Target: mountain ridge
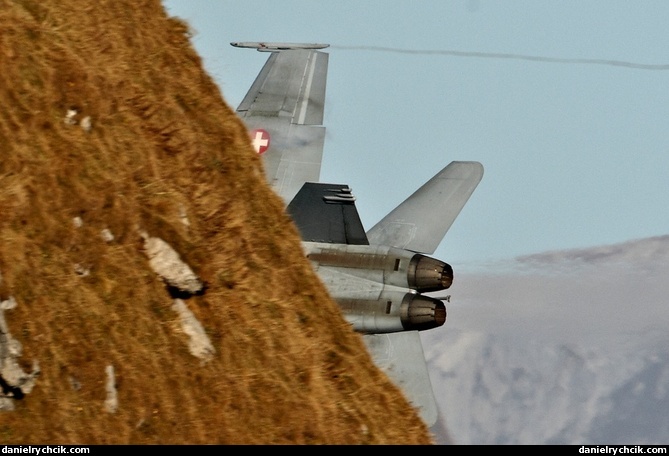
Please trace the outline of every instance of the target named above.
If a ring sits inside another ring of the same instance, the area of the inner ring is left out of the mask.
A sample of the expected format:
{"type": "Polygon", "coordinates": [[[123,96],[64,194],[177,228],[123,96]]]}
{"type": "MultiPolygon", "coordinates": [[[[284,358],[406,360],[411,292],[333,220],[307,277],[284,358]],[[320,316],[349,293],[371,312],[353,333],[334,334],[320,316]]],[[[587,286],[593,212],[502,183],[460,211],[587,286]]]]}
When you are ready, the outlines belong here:
{"type": "Polygon", "coordinates": [[[431,434],[398,389],[374,366],[359,336],[347,325],[302,253],[299,234],[284,211],[282,201],[270,191],[243,124],[227,104],[191,46],[188,25],[166,14],[159,0],[126,1],[1,0],[0,15],[0,103],[8,108],[0,113],[0,297],[3,304],[3,336],[0,340],[0,377],[16,394],[3,387],[5,408],[0,414],[0,441],[4,444],[214,444],[367,443],[432,444],[431,434]],[[148,255],[148,239],[164,241],[175,269],[186,265],[202,287],[183,291],[155,269],[148,255]],[[22,373],[8,369],[15,363],[22,373]]]}
{"type": "Polygon", "coordinates": [[[664,344],[651,344],[613,353],[601,348],[589,348],[573,343],[547,343],[530,338],[518,339],[464,330],[453,330],[445,334],[431,334],[428,338],[434,345],[449,346],[448,353],[428,348],[426,352],[442,419],[452,434],[443,436],[436,430],[438,443],[535,445],[548,444],[573,445],[586,443],[590,444],[653,445],[661,444],[669,438],[669,428],[664,417],[669,398],[669,355],[664,344]]]}

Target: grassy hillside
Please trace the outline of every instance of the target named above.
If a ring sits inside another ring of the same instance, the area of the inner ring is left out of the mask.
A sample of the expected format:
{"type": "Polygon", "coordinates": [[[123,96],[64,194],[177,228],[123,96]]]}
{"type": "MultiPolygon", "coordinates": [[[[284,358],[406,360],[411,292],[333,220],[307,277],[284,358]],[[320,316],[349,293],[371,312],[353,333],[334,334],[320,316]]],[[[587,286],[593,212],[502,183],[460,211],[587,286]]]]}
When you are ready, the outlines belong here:
{"type": "Polygon", "coordinates": [[[352,332],[301,254],[298,232],[284,213],[282,202],[269,190],[243,125],[224,101],[189,42],[188,26],[166,14],[159,0],[0,0],[0,302],[0,384],[0,443],[140,443],[377,443],[420,444],[432,442],[427,429],[400,393],[372,363],[358,335],[352,332]],[[205,285],[203,290],[178,302],[151,266],[146,254],[146,236],[165,240],[205,285]],[[202,326],[209,345],[207,356],[197,357],[189,345],[193,333],[174,303],[182,302],[202,326]]]}

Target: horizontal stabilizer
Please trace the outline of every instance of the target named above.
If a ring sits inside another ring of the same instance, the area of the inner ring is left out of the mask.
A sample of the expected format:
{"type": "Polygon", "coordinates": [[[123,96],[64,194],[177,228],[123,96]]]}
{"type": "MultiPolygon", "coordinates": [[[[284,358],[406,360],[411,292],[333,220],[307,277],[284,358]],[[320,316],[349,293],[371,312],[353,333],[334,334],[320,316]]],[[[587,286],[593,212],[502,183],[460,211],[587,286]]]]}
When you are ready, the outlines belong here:
{"type": "Polygon", "coordinates": [[[291,43],[269,42],[231,42],[230,44],[235,47],[246,48],[254,48],[260,51],[264,51],[269,52],[273,51],[297,49],[323,49],[329,47],[329,44],[309,43],[291,43]]]}
{"type": "Polygon", "coordinates": [[[419,412],[421,417],[429,428],[436,423],[438,416],[438,411],[420,338],[418,331],[408,331],[392,333],[363,335],[363,339],[376,365],[384,371],[393,382],[402,390],[406,397],[419,412]]]}
{"type": "Polygon", "coordinates": [[[449,164],[421,187],[367,232],[368,241],[372,245],[387,245],[427,254],[433,253],[483,177],[483,167],[480,163],[471,161],[456,161],[449,164]]]}

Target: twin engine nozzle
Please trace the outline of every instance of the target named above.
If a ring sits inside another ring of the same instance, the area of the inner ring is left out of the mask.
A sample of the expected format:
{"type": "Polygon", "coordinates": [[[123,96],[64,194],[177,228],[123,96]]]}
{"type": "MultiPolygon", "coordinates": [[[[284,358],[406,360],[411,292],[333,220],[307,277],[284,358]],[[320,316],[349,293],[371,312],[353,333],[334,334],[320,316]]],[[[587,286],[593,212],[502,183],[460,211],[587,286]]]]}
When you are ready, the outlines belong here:
{"type": "Polygon", "coordinates": [[[453,269],[449,264],[422,254],[393,247],[362,245],[337,245],[318,243],[305,243],[306,254],[342,310],[346,318],[357,331],[368,333],[383,333],[413,330],[425,330],[444,325],[446,318],[446,309],[443,301],[420,294],[448,289],[453,280],[453,269]]]}
{"type": "Polygon", "coordinates": [[[446,320],[446,309],[442,301],[415,293],[406,293],[398,291],[384,291],[378,299],[355,299],[338,297],[336,299],[347,321],[352,324],[355,330],[364,333],[385,333],[414,330],[420,331],[435,328],[444,324],[446,320]]]}
{"type": "Polygon", "coordinates": [[[450,287],[453,280],[453,270],[450,265],[442,261],[420,254],[415,254],[410,262],[407,273],[408,287],[421,293],[426,292],[439,291],[450,287]]]}
{"type": "Polygon", "coordinates": [[[407,294],[400,309],[400,316],[402,327],[406,330],[424,330],[442,326],[446,320],[446,309],[444,304],[441,300],[417,294],[407,294]]]}
{"type": "Polygon", "coordinates": [[[453,277],[453,270],[450,265],[440,260],[421,254],[401,249],[389,247],[362,245],[338,245],[315,243],[305,243],[307,247],[306,256],[318,269],[322,267],[331,267],[357,277],[382,282],[383,284],[412,289],[420,293],[444,290],[452,285],[453,277]]]}

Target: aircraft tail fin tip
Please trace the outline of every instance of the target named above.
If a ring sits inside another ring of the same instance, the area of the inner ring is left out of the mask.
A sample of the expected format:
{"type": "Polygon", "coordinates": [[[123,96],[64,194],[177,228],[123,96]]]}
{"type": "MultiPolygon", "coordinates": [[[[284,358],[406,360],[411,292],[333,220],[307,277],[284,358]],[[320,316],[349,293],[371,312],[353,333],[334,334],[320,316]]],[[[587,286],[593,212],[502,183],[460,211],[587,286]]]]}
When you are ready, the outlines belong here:
{"type": "Polygon", "coordinates": [[[290,43],[268,42],[231,42],[230,44],[235,47],[244,48],[254,48],[262,52],[268,52],[284,50],[299,49],[323,49],[329,47],[329,44],[313,43],[290,43]]]}

